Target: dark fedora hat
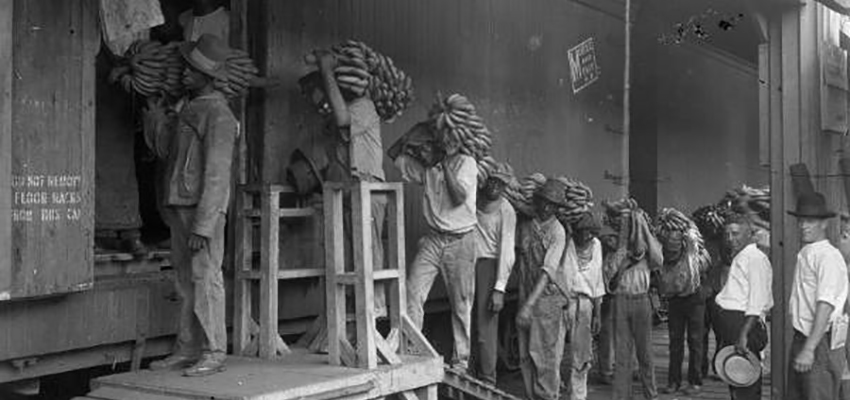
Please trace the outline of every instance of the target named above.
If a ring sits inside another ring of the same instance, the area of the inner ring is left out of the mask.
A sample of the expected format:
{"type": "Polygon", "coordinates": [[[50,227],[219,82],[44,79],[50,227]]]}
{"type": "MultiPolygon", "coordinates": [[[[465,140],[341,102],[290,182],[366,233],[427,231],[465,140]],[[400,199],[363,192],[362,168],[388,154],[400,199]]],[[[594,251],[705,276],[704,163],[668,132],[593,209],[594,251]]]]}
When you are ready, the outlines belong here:
{"type": "Polygon", "coordinates": [[[544,199],[558,206],[563,207],[566,205],[566,192],[567,186],[559,180],[550,178],[539,188],[534,192],[534,196],[544,199]]]}
{"type": "Polygon", "coordinates": [[[823,194],[816,192],[802,193],[797,199],[797,206],[795,211],[787,211],[790,215],[801,218],[812,218],[825,219],[835,217],[836,213],[828,209],[826,204],[826,200],[823,194]]]}
{"type": "Polygon", "coordinates": [[[226,61],[231,52],[231,50],[223,40],[211,34],[204,34],[195,42],[189,42],[184,44],[181,48],[181,53],[188,64],[203,73],[214,78],[221,79],[226,79],[226,61]]]}
{"type": "Polygon", "coordinates": [[[323,185],[323,181],[320,171],[312,160],[300,149],[296,149],[292,154],[290,158],[290,162],[287,168],[286,175],[288,183],[295,188],[296,192],[301,196],[304,196],[318,190],[323,185]]]}

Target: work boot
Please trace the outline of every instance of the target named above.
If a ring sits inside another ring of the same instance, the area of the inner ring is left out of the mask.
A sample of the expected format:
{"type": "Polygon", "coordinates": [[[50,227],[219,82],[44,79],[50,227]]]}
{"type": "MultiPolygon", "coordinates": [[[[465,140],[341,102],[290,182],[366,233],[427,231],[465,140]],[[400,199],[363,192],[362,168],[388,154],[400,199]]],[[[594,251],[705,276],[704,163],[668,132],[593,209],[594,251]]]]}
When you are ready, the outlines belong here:
{"type": "Polygon", "coordinates": [[[661,389],[660,392],[663,394],[672,394],[676,393],[680,390],[680,386],[671,384],[666,387],[661,389]]]}
{"type": "Polygon", "coordinates": [[[701,385],[691,385],[682,390],[684,394],[690,396],[694,396],[700,394],[702,390],[701,385]]]}
{"type": "Polygon", "coordinates": [[[226,358],[225,354],[221,352],[217,352],[215,353],[206,353],[202,356],[201,360],[189,368],[183,371],[183,375],[189,377],[199,377],[208,376],[216,373],[225,371],[226,367],[224,362],[226,358]]]}
{"type": "Polygon", "coordinates": [[[198,357],[193,357],[176,354],[172,354],[164,359],[152,362],[149,366],[149,369],[155,371],[160,370],[185,368],[198,361],[198,357]]]}

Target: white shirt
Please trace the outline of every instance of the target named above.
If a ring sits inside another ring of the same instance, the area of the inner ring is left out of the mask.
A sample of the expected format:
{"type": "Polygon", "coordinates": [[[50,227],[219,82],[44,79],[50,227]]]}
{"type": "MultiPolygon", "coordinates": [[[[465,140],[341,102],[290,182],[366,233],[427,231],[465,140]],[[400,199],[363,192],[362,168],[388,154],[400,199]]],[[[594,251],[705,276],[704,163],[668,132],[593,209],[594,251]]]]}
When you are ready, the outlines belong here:
{"type": "Polygon", "coordinates": [[[477,224],[477,208],[476,210],[478,167],[474,158],[464,155],[459,155],[460,159],[455,165],[457,169],[454,173],[467,194],[465,202],[457,206],[453,204],[445,178],[442,163],[426,169],[417,161],[406,155],[400,155],[394,162],[401,171],[404,180],[424,184],[423,214],[430,228],[439,232],[456,234],[469,232],[473,230],[477,224]]]}
{"type": "Polygon", "coordinates": [[[507,200],[500,198],[498,209],[489,213],[478,210],[477,215],[478,219],[476,239],[476,250],[477,258],[498,259],[497,279],[494,286],[495,290],[504,292],[515,261],[516,212],[507,200]]]}
{"type": "Polygon", "coordinates": [[[224,7],[220,7],[213,12],[203,16],[194,16],[192,8],[178,16],[178,20],[180,24],[184,29],[184,40],[189,41],[197,41],[203,33],[210,34],[217,37],[227,43],[229,40],[229,31],[230,27],[229,14],[224,7]]]}
{"type": "Polygon", "coordinates": [[[597,238],[593,238],[590,244],[590,250],[591,258],[585,263],[580,263],[574,239],[569,239],[562,261],[563,267],[567,274],[570,290],[574,294],[580,294],[588,296],[592,298],[598,298],[604,296],[605,292],[605,285],[603,277],[603,258],[601,244],[597,238]]]}
{"type": "Polygon", "coordinates": [[[763,316],[773,307],[772,282],[772,269],[769,259],[762,251],[758,249],[756,244],[750,244],[740,251],[734,258],[730,267],[728,279],[714,301],[724,310],[745,312],[745,316],[763,316]]]}
{"type": "Polygon", "coordinates": [[[843,314],[843,308],[848,295],[848,277],[843,258],[840,252],[826,240],[804,246],[798,253],[789,305],[793,328],[807,336],[811,334],[814,323],[817,302],[824,302],[832,305],[834,309],[829,319],[831,323],[843,314]]]}

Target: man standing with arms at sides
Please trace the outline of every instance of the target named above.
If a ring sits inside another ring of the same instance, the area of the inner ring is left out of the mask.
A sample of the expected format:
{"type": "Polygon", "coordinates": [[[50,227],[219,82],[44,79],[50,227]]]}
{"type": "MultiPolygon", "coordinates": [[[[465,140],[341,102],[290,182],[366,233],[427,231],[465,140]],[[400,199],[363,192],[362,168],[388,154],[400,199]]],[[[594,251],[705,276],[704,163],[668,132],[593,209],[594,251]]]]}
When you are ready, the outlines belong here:
{"type": "Polygon", "coordinates": [[[477,341],[474,347],[473,358],[477,363],[477,376],[483,381],[495,386],[496,382],[496,368],[498,345],[499,314],[504,305],[505,289],[514,265],[515,254],[516,215],[512,206],[502,195],[506,186],[513,177],[507,164],[500,164],[485,182],[478,195],[477,255],[476,270],[476,296],[475,300],[477,341]]]}
{"type": "Polygon", "coordinates": [[[570,332],[569,357],[567,362],[570,367],[570,400],[587,400],[587,380],[593,356],[592,351],[593,336],[599,332],[601,325],[601,302],[605,292],[602,267],[603,261],[602,246],[597,237],[601,228],[601,223],[595,215],[586,211],[572,226],[573,235],[567,242],[567,248],[563,258],[563,267],[568,277],[570,294],[567,319],[572,321],[570,332]]]}
{"type": "Polygon", "coordinates": [[[417,254],[408,271],[407,282],[407,294],[408,314],[417,328],[421,330],[424,318],[423,308],[436,276],[442,274],[452,310],[452,324],[454,343],[452,367],[460,373],[466,373],[470,357],[471,331],[471,313],[475,288],[476,226],[478,222],[476,213],[478,168],[475,159],[459,152],[460,143],[447,140],[438,144],[432,141],[413,149],[403,142],[391,148],[387,153],[401,171],[403,179],[421,184],[424,188],[423,209],[425,220],[430,230],[419,242],[417,254]]]}
{"type": "Polygon", "coordinates": [[[615,370],[613,400],[631,399],[633,360],[636,354],[645,398],[649,400],[657,398],[657,393],[651,347],[652,310],[649,296],[650,278],[650,270],[655,270],[663,266],[663,256],[661,246],[650,230],[648,218],[632,198],[615,205],[606,204],[609,220],[613,227],[620,232],[618,249],[612,257],[611,266],[614,270],[612,281],[609,285],[614,292],[615,362],[615,370]]]}
{"type": "Polygon", "coordinates": [[[176,350],[171,356],[151,364],[151,369],[179,368],[194,364],[183,372],[187,376],[206,376],[223,370],[227,345],[225,318],[225,295],[222,271],[226,214],[230,198],[231,168],[238,131],[237,122],[223,94],[214,89],[213,82],[225,75],[225,61],[230,49],[219,39],[211,35],[203,35],[198,42],[189,43],[182,51],[188,66],[184,74],[183,82],[190,94],[190,99],[178,116],[178,126],[167,161],[165,203],[171,212],[172,264],[177,272],[177,291],[181,301],[181,307],[176,350]]]}
{"type": "Polygon", "coordinates": [[[566,203],[565,191],[567,186],[555,179],[550,179],[534,193],[533,202],[535,216],[521,223],[518,231],[519,309],[516,319],[519,337],[520,363],[527,400],[558,400],[561,381],[560,368],[567,331],[565,308],[568,304],[567,294],[569,290],[566,273],[561,262],[566,242],[565,229],[556,217],[556,211],[566,203]]]}
{"type": "Polygon", "coordinates": [[[703,336],[705,317],[705,304],[701,289],[701,275],[707,268],[710,262],[710,258],[703,244],[702,238],[695,224],[685,215],[673,208],[665,208],[659,214],[657,221],[657,235],[662,245],[664,264],[660,271],[659,287],[661,294],[668,299],[669,309],[668,331],[670,340],[669,345],[669,367],[668,386],[662,391],[667,394],[673,394],[681,390],[688,395],[696,395],[701,391],[702,383],[703,336]],[[682,365],[684,360],[685,344],[686,338],[689,356],[687,379],[689,386],[682,389],[682,365]]]}
{"type": "MultiPolygon", "coordinates": [[[[734,345],[739,354],[746,355],[747,349],[760,358],[760,352],[766,347],[768,338],[764,317],[773,306],[772,287],[772,270],[770,262],[766,254],[758,248],[757,234],[763,236],[762,228],[756,226],[748,217],[739,215],[730,218],[726,221],[725,232],[726,245],[733,257],[727,282],[715,298],[718,309],[715,324],[721,347],[734,345]]],[[[733,400],[757,400],[761,398],[762,388],[762,378],[760,377],[755,383],[747,387],[730,386],[731,395],[733,400]]]]}
{"type": "Polygon", "coordinates": [[[842,342],[846,339],[846,333],[840,334],[842,317],[848,293],[848,275],[841,253],[828,242],[827,233],[830,219],[836,214],[828,209],[823,194],[811,192],[799,196],[796,210],[788,213],[798,218],[801,240],[804,245],[798,253],[789,306],[794,335],[791,347],[787,398],[805,400],[829,400],[837,398],[839,394],[840,379],[846,364],[842,342]]]}

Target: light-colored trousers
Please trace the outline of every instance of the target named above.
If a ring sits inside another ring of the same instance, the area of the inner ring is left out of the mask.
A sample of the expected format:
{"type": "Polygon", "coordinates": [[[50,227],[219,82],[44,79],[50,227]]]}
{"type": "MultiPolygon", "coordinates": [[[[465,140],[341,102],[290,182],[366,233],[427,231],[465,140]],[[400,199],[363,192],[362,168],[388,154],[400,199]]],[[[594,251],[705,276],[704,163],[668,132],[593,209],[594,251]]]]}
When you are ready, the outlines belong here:
{"type": "Polygon", "coordinates": [[[532,309],[531,322],[529,329],[518,329],[519,339],[520,363],[527,399],[532,400],[558,400],[561,380],[560,367],[564,351],[564,344],[568,328],[566,313],[567,300],[556,286],[550,282],[532,309]]]}
{"type": "Polygon", "coordinates": [[[454,341],[452,364],[461,368],[468,368],[470,354],[471,314],[475,291],[475,237],[473,231],[461,234],[448,234],[433,232],[429,233],[420,240],[416,257],[409,269],[407,280],[407,299],[408,313],[417,328],[421,330],[424,318],[424,306],[436,276],[442,274],[452,311],[452,326],[454,341]]]}
{"type": "Polygon", "coordinates": [[[567,351],[566,359],[570,372],[570,400],[587,400],[587,380],[592,361],[592,333],[593,301],[587,296],[572,296],[567,311],[567,317],[570,322],[570,344],[567,351]]]}
{"type": "Polygon", "coordinates": [[[194,252],[187,247],[193,224],[195,212],[195,207],[169,208],[172,246],[171,259],[172,265],[176,273],[176,288],[180,301],[180,310],[176,354],[191,356],[196,356],[202,352],[226,352],[227,346],[225,311],[225,293],[222,269],[226,215],[221,215],[215,227],[214,236],[208,240],[207,245],[204,249],[194,252]]]}

